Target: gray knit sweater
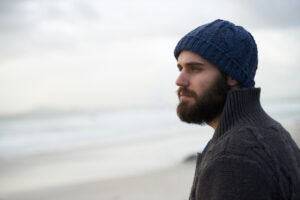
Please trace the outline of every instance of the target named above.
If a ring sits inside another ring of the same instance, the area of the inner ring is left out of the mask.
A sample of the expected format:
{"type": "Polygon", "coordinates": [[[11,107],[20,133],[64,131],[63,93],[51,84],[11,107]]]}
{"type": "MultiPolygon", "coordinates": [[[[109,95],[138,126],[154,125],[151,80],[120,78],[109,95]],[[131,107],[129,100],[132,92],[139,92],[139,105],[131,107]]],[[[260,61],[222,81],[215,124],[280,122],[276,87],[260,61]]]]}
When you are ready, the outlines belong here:
{"type": "Polygon", "coordinates": [[[267,115],[262,108],[260,104],[260,88],[252,89],[237,89],[229,92],[222,115],[217,128],[209,145],[205,154],[198,154],[194,181],[190,196],[190,200],[267,200],[271,199],[300,200],[300,151],[288,132],[277,122],[267,115]]]}

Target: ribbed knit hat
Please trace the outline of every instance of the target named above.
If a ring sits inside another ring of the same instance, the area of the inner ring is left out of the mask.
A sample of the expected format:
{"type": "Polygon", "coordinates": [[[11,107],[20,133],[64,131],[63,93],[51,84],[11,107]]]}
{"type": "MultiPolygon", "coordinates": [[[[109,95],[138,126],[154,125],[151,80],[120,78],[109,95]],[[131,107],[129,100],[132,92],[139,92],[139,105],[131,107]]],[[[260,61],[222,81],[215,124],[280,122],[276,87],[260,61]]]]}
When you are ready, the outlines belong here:
{"type": "Polygon", "coordinates": [[[230,76],[244,87],[251,88],[255,86],[254,78],[256,71],[258,62],[257,53],[257,47],[254,39],[250,33],[240,26],[237,26],[228,21],[218,19],[210,23],[201,26],[193,30],[183,37],[178,43],[174,51],[174,54],[177,60],[181,51],[186,50],[194,52],[212,63],[222,71],[230,76]]]}

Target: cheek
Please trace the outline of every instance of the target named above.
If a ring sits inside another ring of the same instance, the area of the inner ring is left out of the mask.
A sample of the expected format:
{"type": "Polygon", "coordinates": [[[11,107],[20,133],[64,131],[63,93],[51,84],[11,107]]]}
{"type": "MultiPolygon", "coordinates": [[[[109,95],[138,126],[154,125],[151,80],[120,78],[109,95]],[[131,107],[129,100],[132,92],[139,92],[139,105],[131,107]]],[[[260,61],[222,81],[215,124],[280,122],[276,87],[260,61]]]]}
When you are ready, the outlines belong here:
{"type": "Polygon", "coordinates": [[[210,79],[206,76],[202,75],[202,77],[199,73],[199,76],[194,77],[194,78],[191,82],[191,89],[197,93],[198,95],[202,93],[202,91],[203,91],[207,88],[208,88],[212,81],[211,79],[210,79]]]}

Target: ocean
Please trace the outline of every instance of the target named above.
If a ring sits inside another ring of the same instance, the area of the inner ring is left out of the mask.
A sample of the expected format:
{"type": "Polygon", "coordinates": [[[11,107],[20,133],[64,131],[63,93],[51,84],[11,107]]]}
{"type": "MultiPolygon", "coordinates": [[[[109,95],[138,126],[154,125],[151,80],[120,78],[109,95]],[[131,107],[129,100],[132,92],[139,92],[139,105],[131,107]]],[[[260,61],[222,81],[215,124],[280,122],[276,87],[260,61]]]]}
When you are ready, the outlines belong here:
{"type": "MultiPolygon", "coordinates": [[[[170,166],[183,161],[187,157],[202,150],[213,134],[213,129],[207,126],[192,125],[180,122],[174,109],[151,108],[153,109],[127,109],[115,111],[88,111],[36,113],[13,116],[0,116],[0,197],[2,195],[33,190],[96,180],[100,180],[143,173],[147,171],[170,166]]],[[[288,101],[274,101],[263,104],[264,109],[274,118],[281,122],[285,126],[290,127],[300,122],[300,102],[295,100],[288,101]]]]}
{"type": "Polygon", "coordinates": [[[190,126],[180,122],[176,115],[175,110],[159,109],[140,109],[136,110],[126,110],[107,112],[91,112],[85,111],[79,112],[57,113],[49,113],[37,114],[9,117],[0,119],[0,159],[11,159],[19,157],[28,156],[88,147],[93,146],[105,146],[117,143],[124,143],[136,140],[147,139],[147,138],[169,136],[175,133],[182,132],[189,132],[199,130],[195,125],[190,126]]]}

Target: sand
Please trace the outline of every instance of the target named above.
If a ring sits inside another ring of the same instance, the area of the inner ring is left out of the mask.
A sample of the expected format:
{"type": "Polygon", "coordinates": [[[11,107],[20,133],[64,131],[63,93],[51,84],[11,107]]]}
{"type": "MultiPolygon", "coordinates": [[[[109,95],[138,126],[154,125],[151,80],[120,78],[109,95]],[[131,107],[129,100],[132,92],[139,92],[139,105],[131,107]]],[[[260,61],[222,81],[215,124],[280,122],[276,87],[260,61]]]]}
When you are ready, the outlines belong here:
{"type": "MultiPolygon", "coordinates": [[[[88,181],[76,182],[43,188],[33,189],[25,191],[20,191],[16,193],[3,193],[0,196],[0,200],[72,200],[97,200],[154,200],[163,200],[167,199],[178,200],[184,200],[188,199],[193,179],[195,166],[195,161],[191,161],[187,162],[179,162],[175,165],[138,174],[104,180],[102,179],[96,179],[88,181]]],[[[288,129],[298,145],[300,147],[299,127],[300,123],[296,123],[286,129],[288,129]]],[[[17,167],[16,164],[6,165],[7,166],[17,167]]],[[[30,182],[30,174],[28,174],[29,180],[30,182]]]]}
{"type": "Polygon", "coordinates": [[[195,166],[195,162],[185,162],[187,163],[182,163],[170,168],[154,171],[138,175],[120,178],[116,178],[109,180],[96,181],[60,187],[55,187],[42,190],[26,192],[8,195],[0,199],[11,200],[62,200],[66,200],[70,199],[75,200],[120,200],[161,200],[165,199],[180,200],[188,199],[194,173],[195,166]]]}

